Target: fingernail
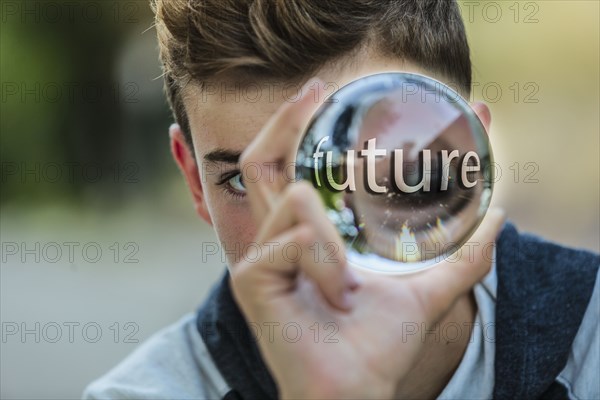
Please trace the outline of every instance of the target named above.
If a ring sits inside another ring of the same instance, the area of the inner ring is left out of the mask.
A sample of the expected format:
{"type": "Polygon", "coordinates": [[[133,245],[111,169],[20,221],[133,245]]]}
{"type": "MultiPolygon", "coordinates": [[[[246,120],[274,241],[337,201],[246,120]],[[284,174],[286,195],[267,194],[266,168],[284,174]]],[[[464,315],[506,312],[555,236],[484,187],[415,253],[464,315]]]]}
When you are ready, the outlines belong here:
{"type": "Polygon", "coordinates": [[[304,85],[304,87],[307,87],[313,84],[318,83],[322,83],[322,80],[317,76],[315,76],[311,78],[307,80],[307,81],[304,85]]]}
{"type": "MultiPolygon", "coordinates": [[[[308,93],[311,92],[311,86],[315,85],[320,88],[323,84],[322,80],[320,78],[316,77],[312,77],[302,86],[301,91],[301,98],[305,98],[308,93]]],[[[314,92],[314,87],[313,90],[314,92]]]]}
{"type": "Polygon", "coordinates": [[[340,304],[344,309],[349,310],[353,308],[354,306],[354,298],[353,294],[351,290],[343,290],[342,293],[340,300],[340,304]]]}
{"type": "Polygon", "coordinates": [[[344,275],[345,287],[349,289],[354,290],[360,286],[362,282],[362,280],[355,271],[353,271],[352,267],[348,266],[344,271],[344,275]]]}

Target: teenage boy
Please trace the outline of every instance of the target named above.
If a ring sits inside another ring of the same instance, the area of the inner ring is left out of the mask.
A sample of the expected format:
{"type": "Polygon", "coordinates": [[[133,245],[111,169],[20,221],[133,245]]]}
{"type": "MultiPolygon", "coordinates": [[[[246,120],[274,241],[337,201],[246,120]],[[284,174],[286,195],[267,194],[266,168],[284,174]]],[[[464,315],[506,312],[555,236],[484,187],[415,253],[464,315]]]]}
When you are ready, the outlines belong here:
{"type": "MultiPolygon", "coordinates": [[[[469,48],[458,7],[454,1],[276,0],[156,0],[153,4],[167,92],[177,123],[170,128],[171,151],[189,186],[198,216],[212,225],[228,257],[227,270],[197,314],[189,315],[154,336],[111,372],[88,387],[85,398],[257,399],[292,398],[441,398],[470,399],[499,398],[599,398],[599,321],[598,255],[566,248],[518,232],[498,210],[491,210],[470,242],[482,244],[473,252],[464,250],[460,259],[417,274],[399,277],[355,271],[346,265],[343,244],[327,217],[320,199],[308,183],[287,183],[284,169],[292,160],[308,118],[323,100],[323,94],[360,77],[378,72],[405,71],[432,76],[469,97],[471,80],[469,48]],[[334,244],[333,264],[314,256],[316,250],[334,244]],[[302,249],[296,261],[282,255],[281,248],[290,243],[302,249]],[[488,243],[495,243],[495,252],[483,252],[488,243]],[[447,327],[455,327],[459,332],[450,339],[447,327]],[[249,179],[248,173],[258,171],[262,179],[249,179]]],[[[488,130],[491,116],[485,104],[471,105],[488,130]]]]}

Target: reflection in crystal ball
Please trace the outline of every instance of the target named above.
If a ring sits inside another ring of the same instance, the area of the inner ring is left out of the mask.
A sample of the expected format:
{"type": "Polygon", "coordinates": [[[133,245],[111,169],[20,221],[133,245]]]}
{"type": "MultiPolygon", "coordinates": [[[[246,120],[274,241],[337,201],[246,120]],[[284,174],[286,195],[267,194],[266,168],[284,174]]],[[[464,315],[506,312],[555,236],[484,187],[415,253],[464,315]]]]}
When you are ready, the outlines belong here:
{"type": "Polygon", "coordinates": [[[466,101],[446,85],[425,76],[406,73],[382,73],[361,78],[345,86],[330,96],[313,117],[299,147],[296,160],[297,178],[310,180],[323,199],[330,219],[346,243],[348,262],[354,266],[387,273],[406,273],[422,270],[450,256],[466,243],[481,221],[490,203],[493,184],[492,152],[485,129],[466,101]]]}

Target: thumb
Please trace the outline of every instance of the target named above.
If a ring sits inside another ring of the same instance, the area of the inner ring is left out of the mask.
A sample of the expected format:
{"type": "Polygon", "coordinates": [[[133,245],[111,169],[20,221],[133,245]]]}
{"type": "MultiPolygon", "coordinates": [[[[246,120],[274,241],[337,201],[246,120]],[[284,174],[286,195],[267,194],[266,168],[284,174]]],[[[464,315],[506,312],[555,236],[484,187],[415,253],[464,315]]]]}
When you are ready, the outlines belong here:
{"type": "Polygon", "coordinates": [[[427,270],[415,277],[415,281],[411,282],[421,303],[425,308],[427,317],[432,320],[437,320],[455,303],[457,299],[466,293],[489,272],[492,261],[492,252],[495,247],[495,241],[506,219],[504,211],[500,209],[490,209],[468,244],[459,249],[458,260],[446,259],[431,269],[427,270]]]}

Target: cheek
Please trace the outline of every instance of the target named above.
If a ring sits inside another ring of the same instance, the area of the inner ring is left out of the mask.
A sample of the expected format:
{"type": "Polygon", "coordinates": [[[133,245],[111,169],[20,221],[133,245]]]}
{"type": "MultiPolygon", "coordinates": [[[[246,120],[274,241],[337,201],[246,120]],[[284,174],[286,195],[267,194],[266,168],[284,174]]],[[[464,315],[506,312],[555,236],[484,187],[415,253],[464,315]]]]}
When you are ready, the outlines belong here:
{"type": "Polygon", "coordinates": [[[216,228],[217,234],[221,242],[224,244],[231,245],[227,249],[233,250],[237,246],[243,249],[247,246],[248,243],[255,241],[257,229],[255,228],[253,218],[249,213],[235,212],[230,211],[220,219],[216,228]]]}
{"type": "Polygon", "coordinates": [[[251,242],[255,241],[257,230],[248,204],[244,202],[230,202],[222,193],[207,193],[207,199],[209,203],[209,210],[214,228],[230,266],[236,263],[241,259],[244,250],[251,242]]]}

